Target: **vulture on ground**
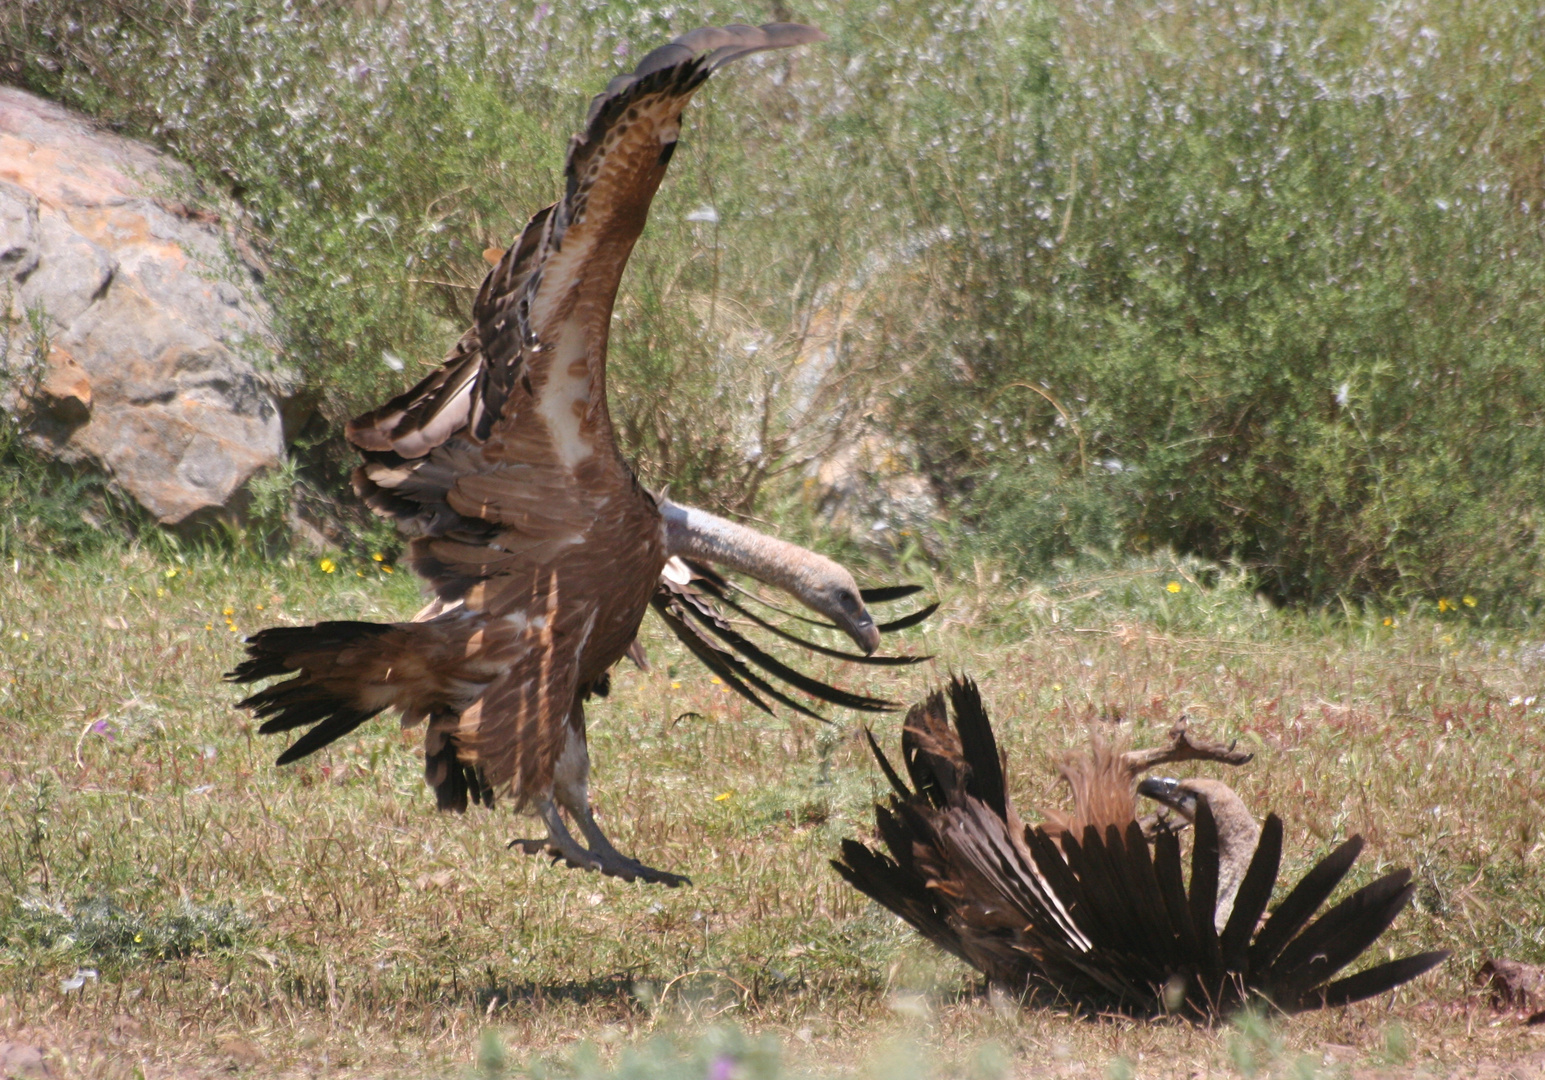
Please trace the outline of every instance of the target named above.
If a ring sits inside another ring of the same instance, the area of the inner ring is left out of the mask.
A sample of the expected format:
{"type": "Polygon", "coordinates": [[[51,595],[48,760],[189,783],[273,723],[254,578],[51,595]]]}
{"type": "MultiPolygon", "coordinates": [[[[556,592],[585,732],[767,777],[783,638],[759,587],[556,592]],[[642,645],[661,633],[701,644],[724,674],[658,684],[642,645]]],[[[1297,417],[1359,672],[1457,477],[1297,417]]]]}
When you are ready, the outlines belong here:
{"type": "Polygon", "coordinates": [[[873,656],[882,631],[914,624],[932,609],[877,627],[865,605],[910,594],[909,586],[860,591],[849,572],[827,558],[645,491],[619,450],[607,408],[605,362],[614,299],[622,272],[676,146],[683,107],[712,71],[741,55],[824,39],[814,28],[791,24],[697,29],[648,54],[632,74],[616,77],[592,103],[585,130],[569,145],[564,198],[536,214],[484,280],[474,305],[474,323],[435,372],[399,397],[348,424],[347,435],[365,459],[353,477],[357,494],[411,538],[409,564],[431,584],[434,599],[412,622],[385,624],[345,621],[265,629],[247,640],[248,657],[229,677],[240,684],[287,675],[239,703],[263,720],[262,733],[308,728],[277,760],[285,764],[325,746],[389,707],[401,710],[404,726],[426,722],[426,776],[444,810],[504,797],[541,815],[549,835],[517,844],[605,874],[675,886],[688,880],[620,854],[602,833],[590,809],[584,701],[607,690],[609,668],[636,647],[635,636],[650,604],[709,667],[765,710],[764,695],[808,712],[752,668],[828,702],[855,709],[886,710],[890,703],[811,680],[751,643],[722,612],[727,607],[805,647],[865,663],[908,663],[922,658],[873,656]],[[817,646],[752,615],[710,563],[784,589],[857,642],[861,655],[817,646]]]}
{"type": "Polygon", "coordinates": [[[1184,879],[1178,837],[1160,821],[1152,847],[1135,815],[1134,776],[1163,761],[1203,758],[1238,762],[1249,755],[1199,743],[1178,728],[1171,748],[1119,755],[1102,748],[1063,765],[1077,804],[1071,820],[1026,828],[1008,797],[1000,754],[976,686],[958,678],[950,686],[954,728],[941,691],[908,712],[901,749],[909,787],[871,737],[871,747],[895,794],[876,810],[878,831],[889,854],[846,839],[834,867],[850,883],[1009,992],[1083,1009],[1214,1018],[1257,997],[1288,1013],[1358,1001],[1405,983],[1440,963],[1449,953],[1429,952],[1378,964],[1332,982],[1335,975],[1372,945],[1409,901],[1414,890],[1406,869],[1385,875],[1314,918],[1359,854],[1363,841],[1355,835],[1323,859],[1266,914],[1279,870],[1284,827],[1274,813],[1259,828],[1235,793],[1217,781],[1149,779],[1139,788],[1189,819],[1194,829],[1189,887],[1184,879]]]}

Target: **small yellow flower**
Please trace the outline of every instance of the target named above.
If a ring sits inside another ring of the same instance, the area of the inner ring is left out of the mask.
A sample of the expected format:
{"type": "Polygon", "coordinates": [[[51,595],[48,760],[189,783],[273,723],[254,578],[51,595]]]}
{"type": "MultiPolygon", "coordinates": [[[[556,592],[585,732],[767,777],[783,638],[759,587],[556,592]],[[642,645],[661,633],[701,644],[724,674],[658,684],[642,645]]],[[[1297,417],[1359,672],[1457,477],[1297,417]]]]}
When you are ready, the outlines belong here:
{"type": "Polygon", "coordinates": [[[378,552],[377,553],[373,553],[371,557],[373,561],[379,563],[384,561],[384,555],[378,552]]]}
{"type": "Polygon", "coordinates": [[[1054,692],[1060,692],[1062,689],[1062,685],[1059,683],[1055,683],[1051,685],[1054,692]]]}
{"type": "Polygon", "coordinates": [[[713,684],[720,684],[722,680],[718,676],[714,675],[716,676],[711,676],[709,681],[713,684]]]}
{"type": "Polygon", "coordinates": [[[213,630],[213,626],[212,623],[206,623],[206,630],[213,630]]]}
{"type": "Polygon", "coordinates": [[[388,574],[394,573],[394,569],[392,566],[383,564],[379,568],[383,573],[388,574]]]}
{"type": "Polygon", "coordinates": [[[255,607],[257,611],[264,611],[264,604],[256,604],[255,607]]]}
{"type": "Polygon", "coordinates": [[[678,681],[671,681],[670,688],[674,690],[680,689],[682,684],[678,681]]]}
{"type": "Polygon", "coordinates": [[[359,577],[363,578],[365,575],[363,569],[357,569],[355,574],[359,577]]]}
{"type": "Polygon", "coordinates": [[[222,610],[222,614],[228,618],[234,614],[234,608],[230,606],[227,606],[222,610]]]}
{"type": "Polygon", "coordinates": [[[322,558],[318,564],[321,571],[328,574],[334,573],[336,569],[336,564],[329,558],[322,558]]]}
{"type": "Polygon", "coordinates": [[[1383,620],[1383,625],[1387,627],[1393,627],[1397,625],[1395,620],[1391,617],[1385,617],[1383,620]]]}
{"type": "Polygon", "coordinates": [[[178,568],[170,568],[165,573],[165,578],[169,580],[177,576],[178,572],[178,568]]]}
{"type": "Polygon", "coordinates": [[[165,596],[165,589],[158,587],[156,590],[156,595],[159,599],[165,596]]]}
{"type": "Polygon", "coordinates": [[[1438,602],[1438,610],[1441,612],[1445,612],[1452,609],[1456,606],[1446,598],[1440,598],[1438,602]]]}
{"type": "Polygon", "coordinates": [[[715,796],[714,801],[717,802],[723,802],[728,800],[732,797],[733,793],[732,791],[725,791],[715,796]]]}
{"type": "Polygon", "coordinates": [[[1182,590],[1181,582],[1171,580],[1166,587],[1167,591],[1172,594],[1179,594],[1182,590]]]}
{"type": "Polygon", "coordinates": [[[1466,606],[1472,608],[1477,606],[1477,599],[1471,595],[1465,595],[1462,599],[1462,603],[1466,606]]]}

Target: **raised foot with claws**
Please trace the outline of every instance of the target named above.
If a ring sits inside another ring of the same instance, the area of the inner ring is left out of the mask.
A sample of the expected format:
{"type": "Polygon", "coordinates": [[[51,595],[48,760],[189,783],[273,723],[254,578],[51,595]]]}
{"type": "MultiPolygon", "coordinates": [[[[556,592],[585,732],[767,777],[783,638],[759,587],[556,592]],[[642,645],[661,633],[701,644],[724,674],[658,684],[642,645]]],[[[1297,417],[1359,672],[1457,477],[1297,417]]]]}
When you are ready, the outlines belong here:
{"type": "Polygon", "coordinates": [[[692,884],[690,878],[650,867],[617,851],[601,831],[586,807],[575,815],[592,848],[585,848],[570,832],[551,799],[543,799],[537,807],[549,831],[548,836],[540,839],[515,839],[507,845],[510,849],[518,848],[528,855],[545,854],[574,868],[595,871],[630,882],[637,880],[653,884],[662,884],[671,888],[692,884]]]}

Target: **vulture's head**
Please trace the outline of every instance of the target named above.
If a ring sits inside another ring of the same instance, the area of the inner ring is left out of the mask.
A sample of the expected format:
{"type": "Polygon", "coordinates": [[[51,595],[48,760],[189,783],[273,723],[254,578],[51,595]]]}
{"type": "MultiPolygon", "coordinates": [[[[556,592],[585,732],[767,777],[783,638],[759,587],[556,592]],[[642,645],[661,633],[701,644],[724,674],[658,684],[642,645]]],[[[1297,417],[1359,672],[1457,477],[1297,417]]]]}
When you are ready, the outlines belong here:
{"type": "Polygon", "coordinates": [[[1259,826],[1239,796],[1227,785],[1220,781],[1203,778],[1178,779],[1150,776],[1138,783],[1137,792],[1173,810],[1188,824],[1194,824],[1199,801],[1206,800],[1218,825],[1220,840],[1226,847],[1232,838],[1242,845],[1247,844],[1252,850],[1259,834],[1259,826]]]}
{"type": "Polygon", "coordinates": [[[880,632],[862,599],[857,585],[851,574],[839,565],[832,563],[823,580],[818,579],[812,592],[815,602],[809,605],[831,618],[867,655],[874,654],[880,643],[880,632]]]}
{"type": "Polygon", "coordinates": [[[1219,852],[1219,889],[1217,909],[1217,926],[1221,932],[1260,837],[1260,827],[1238,795],[1221,781],[1201,778],[1178,779],[1149,776],[1137,785],[1138,793],[1171,809],[1188,824],[1194,824],[1199,804],[1205,800],[1217,825],[1219,852]]]}
{"type": "Polygon", "coordinates": [[[867,610],[855,579],[843,566],[824,556],[693,507],[678,504],[660,495],[658,503],[665,528],[664,538],[667,554],[701,561],[747,574],[758,581],[786,591],[848,635],[867,656],[874,653],[880,643],[880,631],[867,610]]]}
{"type": "Polygon", "coordinates": [[[1222,804],[1237,803],[1242,804],[1237,795],[1226,785],[1219,781],[1201,778],[1190,778],[1182,780],[1166,777],[1151,776],[1143,779],[1137,786],[1138,794],[1158,802],[1179,814],[1187,824],[1194,824],[1199,801],[1207,800],[1216,817],[1222,804]]]}

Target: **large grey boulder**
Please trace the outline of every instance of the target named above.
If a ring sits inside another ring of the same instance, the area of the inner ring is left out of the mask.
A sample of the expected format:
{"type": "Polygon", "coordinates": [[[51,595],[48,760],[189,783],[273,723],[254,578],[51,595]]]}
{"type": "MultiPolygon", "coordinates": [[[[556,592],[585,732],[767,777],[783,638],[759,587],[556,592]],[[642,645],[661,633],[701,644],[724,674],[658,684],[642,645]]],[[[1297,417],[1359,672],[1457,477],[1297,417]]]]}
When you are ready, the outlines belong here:
{"type": "Polygon", "coordinates": [[[104,132],[57,104],[13,88],[0,87],[0,406],[25,417],[31,444],[65,463],[100,468],[163,523],[174,524],[200,512],[229,506],[249,477],[283,460],[285,442],[280,406],[291,378],[278,369],[269,312],[254,288],[254,270],[235,254],[236,236],[224,222],[231,216],[190,194],[198,188],[188,168],[143,144],[104,132]]]}

